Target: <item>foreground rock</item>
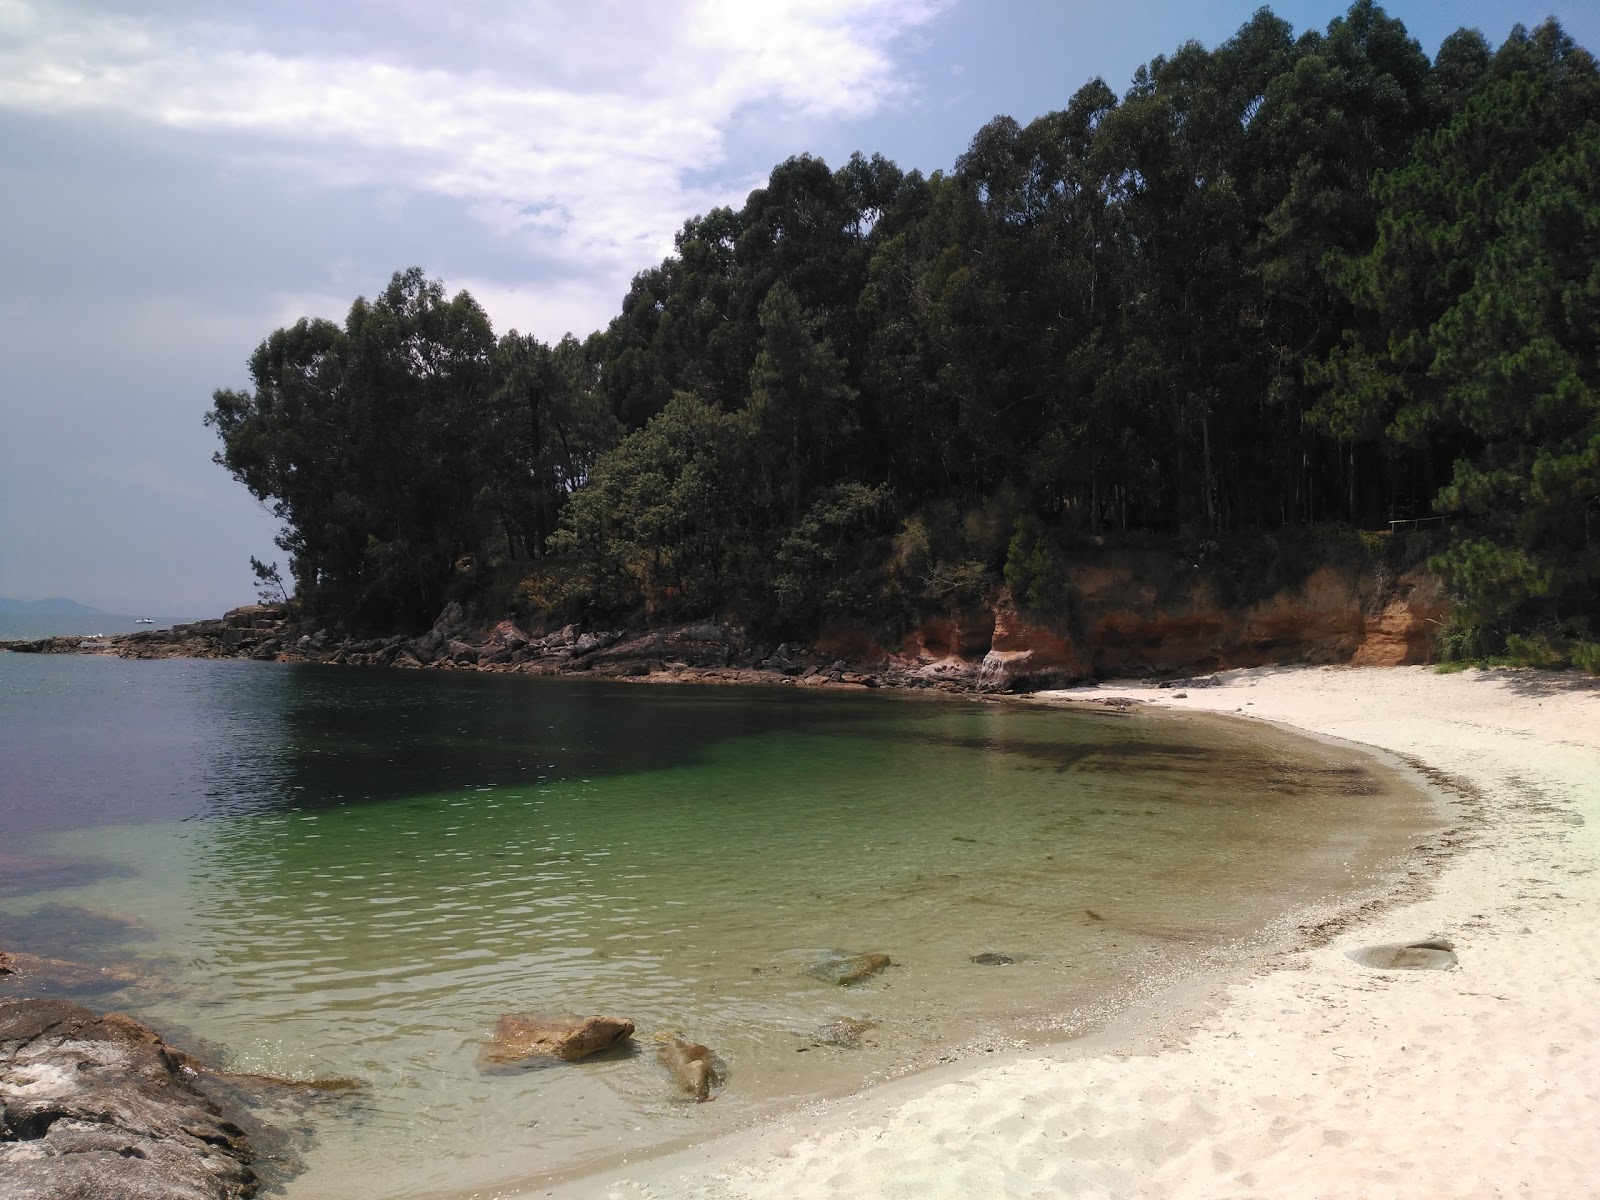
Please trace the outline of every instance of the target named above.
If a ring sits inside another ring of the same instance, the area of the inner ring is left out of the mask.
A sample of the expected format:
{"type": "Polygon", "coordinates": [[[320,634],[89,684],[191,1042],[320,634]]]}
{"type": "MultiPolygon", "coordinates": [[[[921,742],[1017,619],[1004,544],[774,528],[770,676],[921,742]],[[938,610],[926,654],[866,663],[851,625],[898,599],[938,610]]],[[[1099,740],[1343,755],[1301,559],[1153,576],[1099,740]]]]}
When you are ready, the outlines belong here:
{"type": "Polygon", "coordinates": [[[100,1016],[79,1005],[54,999],[0,1000],[0,1200],[229,1200],[256,1195],[258,1179],[250,1164],[255,1155],[242,1130],[192,1087],[182,1066],[182,1058],[146,1025],[117,1013],[100,1016]]]}
{"type": "Polygon", "coordinates": [[[505,1014],[498,1021],[491,1041],[482,1051],[484,1062],[499,1064],[534,1058],[574,1061],[620,1046],[633,1036],[636,1027],[631,1020],[598,1015],[586,1017],[543,1017],[527,1014],[505,1014]]]}
{"type": "Polygon", "coordinates": [[[658,1061],[668,1069],[679,1089],[698,1103],[715,1098],[710,1093],[724,1083],[726,1073],[724,1065],[710,1049],[702,1044],[691,1042],[675,1032],[659,1037],[658,1061]]]}
{"type": "Polygon", "coordinates": [[[887,955],[875,953],[847,956],[843,955],[825,958],[809,967],[806,973],[825,982],[843,986],[848,986],[862,981],[884,970],[893,964],[887,955]]]}

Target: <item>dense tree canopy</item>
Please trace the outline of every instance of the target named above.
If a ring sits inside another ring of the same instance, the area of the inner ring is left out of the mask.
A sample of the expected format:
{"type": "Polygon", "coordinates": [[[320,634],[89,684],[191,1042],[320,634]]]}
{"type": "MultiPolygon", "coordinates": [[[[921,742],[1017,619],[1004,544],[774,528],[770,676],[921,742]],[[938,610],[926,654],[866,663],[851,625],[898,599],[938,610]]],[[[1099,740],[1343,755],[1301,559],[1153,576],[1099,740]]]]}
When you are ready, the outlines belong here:
{"type": "Polygon", "coordinates": [[[1210,537],[1332,522],[1382,529],[1392,517],[1446,515],[1453,540],[1442,562],[1477,629],[1491,640],[1537,626],[1571,640],[1600,632],[1600,84],[1594,60],[1553,24],[1514,30],[1497,49],[1471,30],[1450,36],[1432,63],[1399,22],[1364,0],[1326,28],[1299,36],[1265,8],[1215,50],[1190,42],[1142,67],[1122,97],[1097,78],[1026,127],[1001,116],[980,129],[952,170],[927,177],[860,154],[836,170],[807,155],[784,161],[740,209],[719,208],[685,223],[671,257],[638,275],[607,331],[552,347],[513,332],[496,341],[476,303],[406,271],[376,301],[357,300],[343,327],[309,320],[271,335],[251,361],[252,391],[217,393],[209,419],[224,440],[218,459],[279,514],[300,602],[321,615],[368,627],[426,623],[446,598],[525,577],[537,607],[682,616],[737,615],[779,631],[803,633],[841,615],[895,622],[976,598],[1006,580],[1027,603],[1052,604],[1051,567],[1085,539],[1210,537]]]}

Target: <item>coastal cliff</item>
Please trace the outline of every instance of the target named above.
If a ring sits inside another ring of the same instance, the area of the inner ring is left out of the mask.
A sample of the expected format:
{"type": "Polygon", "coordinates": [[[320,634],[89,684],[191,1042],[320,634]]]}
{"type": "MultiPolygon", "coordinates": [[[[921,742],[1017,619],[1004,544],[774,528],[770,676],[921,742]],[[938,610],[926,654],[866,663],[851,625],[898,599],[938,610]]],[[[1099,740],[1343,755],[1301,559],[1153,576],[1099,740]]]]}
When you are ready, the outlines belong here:
{"type": "Polygon", "coordinates": [[[1396,572],[1383,565],[1322,563],[1297,580],[1241,598],[1238,587],[1214,572],[1175,570],[1170,551],[1111,551],[1065,568],[1065,610],[1045,615],[1019,604],[1010,588],[999,588],[985,603],[928,616],[903,632],[833,624],[813,640],[765,641],[735,621],[702,621],[649,629],[597,628],[512,616],[491,618],[453,601],[422,634],[359,639],[295,623],[284,606],[259,605],[237,608],[219,619],[101,639],[55,638],[6,645],[15,652],[115,654],[124,658],[221,657],[427,669],[736,682],[791,682],[804,685],[889,686],[984,692],[1029,691],[1111,676],[1180,677],[1233,668],[1292,663],[1398,665],[1426,661],[1448,605],[1440,579],[1418,566],[1396,572]]]}

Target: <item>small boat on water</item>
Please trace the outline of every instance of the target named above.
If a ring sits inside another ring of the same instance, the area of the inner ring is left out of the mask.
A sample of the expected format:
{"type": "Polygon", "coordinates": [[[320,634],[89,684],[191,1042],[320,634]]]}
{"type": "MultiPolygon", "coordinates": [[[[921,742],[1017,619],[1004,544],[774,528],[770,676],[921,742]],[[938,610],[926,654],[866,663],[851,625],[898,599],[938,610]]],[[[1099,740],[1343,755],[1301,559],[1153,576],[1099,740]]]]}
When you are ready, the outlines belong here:
{"type": "Polygon", "coordinates": [[[152,625],[156,622],[151,618],[136,618],[133,623],[143,625],[152,625]]]}

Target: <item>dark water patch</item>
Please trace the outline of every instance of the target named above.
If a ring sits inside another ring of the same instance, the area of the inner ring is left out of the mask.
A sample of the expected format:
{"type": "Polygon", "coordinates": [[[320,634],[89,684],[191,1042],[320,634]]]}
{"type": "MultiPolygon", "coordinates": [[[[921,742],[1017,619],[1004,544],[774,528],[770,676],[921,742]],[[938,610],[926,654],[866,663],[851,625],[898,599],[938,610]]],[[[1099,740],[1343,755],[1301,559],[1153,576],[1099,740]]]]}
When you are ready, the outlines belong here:
{"type": "MultiPolygon", "coordinates": [[[[110,913],[69,904],[49,903],[18,914],[0,910],[0,948],[37,954],[57,955],[83,959],[103,958],[115,948],[154,937],[153,931],[139,922],[110,913]]],[[[92,882],[95,876],[79,877],[73,887],[92,882]]]]}
{"type": "Polygon", "coordinates": [[[123,864],[105,861],[48,856],[31,855],[0,851],[0,897],[19,897],[47,891],[80,887],[105,879],[130,876],[134,870],[123,864]]]}
{"type": "MultiPolygon", "coordinates": [[[[655,689],[605,682],[226,661],[169,660],[132,662],[108,657],[0,655],[0,760],[8,764],[0,785],[0,836],[152,820],[331,808],[494,787],[562,783],[694,764],[723,743],[768,733],[825,727],[861,710],[864,699],[782,689],[675,688],[672,703],[660,703],[655,689]]],[[[912,714],[937,707],[903,702],[897,706],[912,714]]]]}
{"type": "Polygon", "coordinates": [[[1212,748],[1198,745],[1129,738],[1125,728],[1108,729],[1082,726],[1076,729],[1063,728],[1059,739],[1044,741],[991,735],[965,735],[920,728],[869,728],[855,735],[910,746],[942,747],[981,753],[1006,755],[1060,772],[1107,769],[1154,774],[1175,771],[1218,760],[1219,754],[1212,748]]]}

